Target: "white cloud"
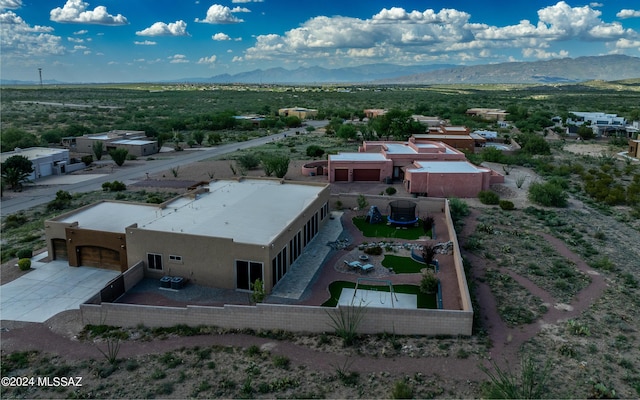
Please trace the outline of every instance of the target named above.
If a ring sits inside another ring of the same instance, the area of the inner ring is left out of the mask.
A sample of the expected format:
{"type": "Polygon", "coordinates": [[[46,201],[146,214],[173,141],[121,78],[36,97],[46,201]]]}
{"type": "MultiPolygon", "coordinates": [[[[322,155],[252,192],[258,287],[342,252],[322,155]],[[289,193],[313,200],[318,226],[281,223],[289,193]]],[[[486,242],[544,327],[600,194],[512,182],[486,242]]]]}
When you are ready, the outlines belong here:
{"type": "Polygon", "coordinates": [[[152,46],[157,44],[157,42],[148,40],[144,40],[146,41],[134,41],[134,44],[137,45],[152,46]]]}
{"type": "Polygon", "coordinates": [[[11,9],[17,9],[22,7],[22,0],[0,0],[0,10],[11,9]]]}
{"type": "Polygon", "coordinates": [[[213,55],[209,57],[204,57],[199,59],[197,63],[198,64],[213,64],[215,63],[217,58],[216,55],[213,55]]]}
{"type": "Polygon", "coordinates": [[[616,16],[621,19],[632,18],[636,18],[640,17],[640,10],[624,9],[623,9],[617,13],[616,16]]]}
{"type": "Polygon", "coordinates": [[[367,19],[353,18],[341,16],[319,16],[305,21],[298,27],[281,34],[257,35],[255,45],[245,51],[243,60],[277,60],[288,57],[294,57],[298,60],[320,59],[332,56],[335,61],[344,63],[379,62],[411,63],[443,60],[454,61],[490,58],[506,60],[509,55],[504,53],[517,49],[538,58],[566,57],[569,53],[556,47],[563,41],[578,41],[589,42],[592,47],[594,42],[613,43],[622,38],[630,39],[640,37],[634,30],[626,28],[619,22],[609,22],[602,20],[602,11],[592,8],[600,5],[572,7],[562,0],[553,5],[539,9],[537,21],[523,20],[514,25],[495,26],[479,22],[470,22],[471,14],[453,9],[413,11],[398,7],[385,8],[367,19]]]}
{"type": "Polygon", "coordinates": [[[232,62],[239,62],[243,61],[243,57],[238,56],[234,56],[232,60],[232,62]]]}
{"type": "Polygon", "coordinates": [[[89,4],[81,0],[67,0],[64,6],[55,8],[50,11],[50,20],[61,23],[80,23],[87,24],[110,25],[124,25],[128,24],[127,18],[120,14],[114,16],[108,13],[105,6],[96,6],[94,10],[87,10],[89,4]]]}
{"type": "Polygon", "coordinates": [[[80,38],[76,38],[68,37],[67,40],[74,43],[83,43],[84,41],[84,39],[80,38]]]}
{"type": "Polygon", "coordinates": [[[233,13],[238,13],[240,12],[249,13],[252,11],[245,7],[235,7],[230,11],[233,13]]]}
{"type": "Polygon", "coordinates": [[[189,61],[190,60],[186,59],[186,56],[181,54],[176,54],[167,58],[171,59],[170,60],[170,63],[189,63],[189,61]]]}
{"type": "Polygon", "coordinates": [[[237,3],[259,3],[264,1],[262,0],[232,0],[232,3],[236,4],[237,3]]]}
{"type": "Polygon", "coordinates": [[[88,30],[80,30],[72,33],[75,35],[84,35],[88,33],[88,30]]]}
{"type": "Polygon", "coordinates": [[[595,8],[603,7],[604,5],[603,3],[595,2],[591,2],[589,5],[590,7],[595,8]]]}
{"type": "Polygon", "coordinates": [[[25,22],[22,18],[11,11],[0,13],[0,45],[2,49],[2,62],[9,62],[15,59],[24,59],[35,57],[50,55],[64,55],[65,49],[61,44],[62,38],[51,34],[54,28],[45,26],[31,26],[25,22]]]}
{"type": "Polygon", "coordinates": [[[618,40],[615,45],[617,49],[635,49],[640,51],[640,40],[633,40],[625,39],[624,38],[618,40]]]}
{"type": "Polygon", "coordinates": [[[190,36],[186,29],[187,25],[183,20],[179,20],[174,23],[167,24],[163,22],[156,22],[151,26],[141,31],[137,31],[135,35],[142,36],[148,36],[152,37],[157,36],[190,36]]]}
{"type": "Polygon", "coordinates": [[[538,48],[536,49],[526,48],[522,50],[523,56],[527,58],[545,59],[558,58],[565,58],[569,56],[568,51],[562,50],[559,52],[548,52],[543,49],[538,48]]]}
{"type": "Polygon", "coordinates": [[[229,24],[245,22],[243,20],[236,17],[232,14],[232,10],[228,7],[217,4],[213,4],[208,10],[205,19],[202,20],[198,18],[195,19],[195,22],[215,24],[229,24]]]}
{"type": "Polygon", "coordinates": [[[231,40],[231,37],[224,33],[220,32],[213,35],[212,34],[212,39],[216,41],[226,41],[231,40]]]}

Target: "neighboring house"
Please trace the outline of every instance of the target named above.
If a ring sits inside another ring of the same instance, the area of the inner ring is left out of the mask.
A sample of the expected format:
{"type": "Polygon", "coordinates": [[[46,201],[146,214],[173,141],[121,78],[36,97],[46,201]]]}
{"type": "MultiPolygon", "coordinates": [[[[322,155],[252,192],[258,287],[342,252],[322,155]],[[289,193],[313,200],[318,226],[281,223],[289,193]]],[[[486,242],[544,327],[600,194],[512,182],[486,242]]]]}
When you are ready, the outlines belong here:
{"type": "Polygon", "coordinates": [[[103,151],[107,153],[112,150],[118,148],[125,148],[130,155],[139,156],[146,156],[158,153],[159,150],[157,140],[149,140],[143,131],[113,130],[108,132],[80,136],[75,138],[75,146],[69,141],[70,147],[74,147],[77,152],[81,153],[94,154],[93,145],[98,141],[103,142],[103,151]]]}
{"type": "Polygon", "coordinates": [[[472,134],[478,135],[486,139],[496,139],[498,135],[499,134],[495,131],[479,130],[475,131],[472,134]]]}
{"type": "Polygon", "coordinates": [[[459,150],[463,150],[471,153],[475,152],[475,147],[481,147],[485,144],[486,140],[485,138],[479,135],[470,133],[469,129],[463,126],[447,126],[442,125],[438,126],[432,126],[428,128],[428,133],[424,134],[418,134],[414,135],[415,138],[420,140],[439,141],[459,150]]]}
{"type": "Polygon", "coordinates": [[[634,157],[640,159],[640,139],[629,139],[628,143],[629,145],[629,149],[627,155],[631,157],[634,157]]]}
{"type": "MultiPolygon", "coordinates": [[[[24,149],[17,148],[13,151],[1,153],[0,156],[1,163],[10,157],[16,155],[20,155],[27,158],[31,161],[34,170],[28,179],[33,180],[52,175],[61,175],[69,172],[70,158],[68,149],[56,149],[41,147],[33,147],[24,149]]],[[[79,168],[73,168],[74,171],[79,168]]]]}
{"type": "Polygon", "coordinates": [[[197,190],[160,205],[143,204],[109,201],[99,202],[62,215],[45,222],[45,231],[48,250],[52,258],[67,260],[71,266],[90,266],[124,271],[141,261],[145,262],[145,275],[151,277],[180,276],[200,285],[230,289],[249,290],[256,279],[262,279],[267,294],[287,272],[329,217],[329,184],[293,183],[270,179],[242,179],[213,181],[197,190]]]}
{"type": "Polygon", "coordinates": [[[595,135],[600,136],[606,135],[610,133],[616,133],[622,131],[626,131],[626,120],[622,117],[618,117],[617,114],[610,114],[599,112],[584,112],[570,111],[570,113],[576,116],[577,119],[567,118],[566,123],[567,126],[579,126],[587,124],[592,128],[595,135]]]}
{"type": "Polygon", "coordinates": [[[446,123],[445,121],[437,117],[426,116],[422,115],[412,115],[412,118],[416,121],[425,125],[428,127],[437,127],[445,125],[446,123]]]}
{"type": "Polygon", "coordinates": [[[317,117],[318,109],[309,109],[301,107],[294,107],[292,108],[282,108],[277,111],[280,116],[295,116],[303,120],[317,117]]]}
{"type": "Polygon", "coordinates": [[[486,120],[501,121],[505,121],[507,116],[509,113],[504,110],[500,109],[490,108],[471,108],[466,111],[467,115],[480,117],[486,120]]]}
{"type": "Polygon", "coordinates": [[[388,111],[384,109],[366,109],[364,110],[363,110],[365,117],[370,119],[376,117],[385,115],[388,111]]]}
{"type": "Polygon", "coordinates": [[[503,176],[487,168],[477,167],[469,163],[463,153],[443,143],[426,140],[422,135],[414,135],[406,142],[364,142],[358,153],[340,153],[336,155],[329,155],[327,168],[329,182],[381,182],[402,181],[408,193],[423,194],[436,197],[475,197],[480,190],[488,190],[491,184],[504,182],[503,176]]]}

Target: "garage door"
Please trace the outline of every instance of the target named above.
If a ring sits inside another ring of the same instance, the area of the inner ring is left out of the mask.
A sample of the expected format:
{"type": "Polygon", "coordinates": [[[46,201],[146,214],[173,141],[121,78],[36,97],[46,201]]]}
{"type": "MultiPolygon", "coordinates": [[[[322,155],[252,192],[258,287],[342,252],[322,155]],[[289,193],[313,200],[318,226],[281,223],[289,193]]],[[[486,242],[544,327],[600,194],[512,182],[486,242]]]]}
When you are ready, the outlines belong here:
{"type": "Polygon", "coordinates": [[[335,172],[335,180],[336,182],[341,181],[348,181],[348,169],[336,169],[335,172]]]}
{"type": "Polygon", "coordinates": [[[40,169],[40,176],[42,177],[49,176],[53,174],[53,168],[51,163],[45,163],[39,165],[40,169]]]}
{"type": "Polygon", "coordinates": [[[353,181],[380,181],[380,169],[354,169],[353,174],[353,181]]]}
{"type": "Polygon", "coordinates": [[[119,252],[111,249],[104,248],[93,246],[84,246],[79,248],[79,265],[109,269],[121,271],[120,258],[119,252]]]}
{"type": "Polygon", "coordinates": [[[53,257],[54,260],[68,260],[68,256],[66,240],[64,239],[52,239],[52,245],[54,254],[53,257]]]}

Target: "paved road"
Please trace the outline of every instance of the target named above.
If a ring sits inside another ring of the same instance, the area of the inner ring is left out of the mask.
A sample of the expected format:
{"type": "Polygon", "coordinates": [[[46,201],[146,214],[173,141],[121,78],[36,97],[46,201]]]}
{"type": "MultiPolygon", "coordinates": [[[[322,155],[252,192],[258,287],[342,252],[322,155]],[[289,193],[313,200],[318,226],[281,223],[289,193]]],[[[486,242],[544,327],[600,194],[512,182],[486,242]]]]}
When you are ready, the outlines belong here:
{"type": "MultiPolygon", "coordinates": [[[[113,173],[88,180],[64,186],[64,190],[70,193],[77,193],[101,190],[104,182],[116,180],[122,181],[144,179],[147,172],[151,175],[176,167],[189,164],[236,151],[262,145],[285,136],[295,135],[295,130],[300,131],[305,128],[289,129],[280,133],[243,142],[228,144],[199,151],[186,151],[179,153],[171,153],[171,158],[163,158],[146,162],[142,165],[121,170],[115,169],[113,173]]],[[[11,199],[4,199],[0,201],[0,214],[4,216],[49,202],[55,198],[55,193],[61,189],[58,185],[38,190],[33,196],[22,196],[11,199]]],[[[326,125],[327,121],[308,121],[307,123],[317,128],[326,125]]]]}

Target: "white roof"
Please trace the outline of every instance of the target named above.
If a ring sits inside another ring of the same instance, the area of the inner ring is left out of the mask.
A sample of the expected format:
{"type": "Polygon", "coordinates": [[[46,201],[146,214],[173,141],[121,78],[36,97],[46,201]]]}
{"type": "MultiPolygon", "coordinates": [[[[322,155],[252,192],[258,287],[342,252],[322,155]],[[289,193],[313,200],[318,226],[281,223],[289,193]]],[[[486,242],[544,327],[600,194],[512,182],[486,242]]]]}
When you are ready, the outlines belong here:
{"type": "Polygon", "coordinates": [[[341,153],[334,155],[330,155],[329,157],[331,161],[387,161],[383,154],[377,153],[353,153],[341,153]]]}
{"type": "Polygon", "coordinates": [[[141,145],[152,144],[156,142],[151,140],[131,139],[122,139],[124,140],[119,140],[111,142],[111,143],[115,144],[130,145],[141,145]]]}
{"type": "Polygon", "coordinates": [[[479,173],[486,172],[486,169],[476,167],[476,166],[466,161],[419,161],[414,163],[420,167],[416,168],[407,168],[407,170],[413,173],[425,172],[428,173],[479,173]]]}
{"type": "Polygon", "coordinates": [[[4,162],[8,158],[15,155],[19,155],[23,156],[27,158],[31,161],[57,154],[69,153],[68,149],[57,149],[41,147],[30,147],[32,148],[20,149],[8,152],[5,152],[0,155],[0,162],[4,162]]]}
{"type": "Polygon", "coordinates": [[[387,153],[394,154],[416,154],[417,152],[412,148],[406,144],[392,143],[388,143],[390,144],[385,144],[387,153]]]}
{"type": "Polygon", "coordinates": [[[180,232],[187,234],[215,237],[230,238],[237,242],[267,245],[289,225],[310,203],[314,201],[326,186],[306,185],[287,183],[283,184],[274,180],[256,180],[247,179],[240,181],[216,181],[209,184],[209,192],[200,194],[194,198],[182,197],[170,203],[163,210],[155,205],[149,205],[109,202],[103,202],[58,220],[70,223],[77,221],[80,228],[118,232],[125,232],[126,227],[136,223],[139,229],[168,232],[180,232]],[[104,218],[110,215],[119,218],[104,218]]]}

